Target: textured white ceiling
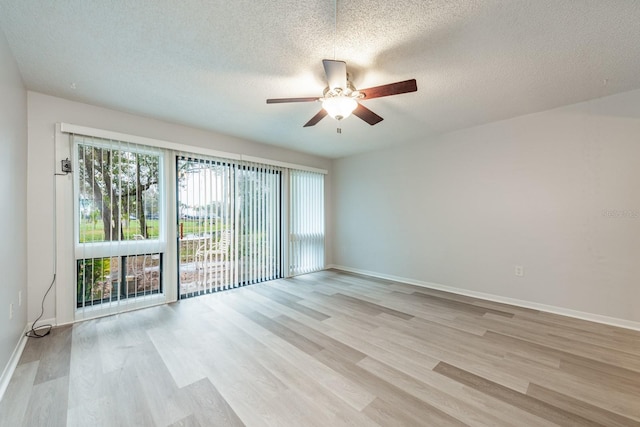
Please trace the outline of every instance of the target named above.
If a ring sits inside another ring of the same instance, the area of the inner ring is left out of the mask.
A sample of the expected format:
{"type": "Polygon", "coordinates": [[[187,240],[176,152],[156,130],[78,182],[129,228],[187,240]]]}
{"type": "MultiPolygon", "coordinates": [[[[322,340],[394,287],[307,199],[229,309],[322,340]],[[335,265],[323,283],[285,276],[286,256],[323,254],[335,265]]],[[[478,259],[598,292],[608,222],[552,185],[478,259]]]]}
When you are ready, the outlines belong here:
{"type": "Polygon", "coordinates": [[[0,23],[30,90],[193,126],[334,158],[423,139],[427,136],[590,99],[640,87],[640,0],[539,0],[523,1],[381,0],[346,0],[337,2],[336,58],[346,61],[356,87],[363,88],[416,77],[419,92],[365,101],[366,106],[386,119],[373,127],[353,116],[341,122],[342,134],[336,134],[337,122],[327,117],[314,127],[301,127],[321,108],[318,103],[266,105],[266,98],[320,96],[325,85],[321,59],[334,57],[334,2],[313,0],[239,1],[79,0],[0,0],[0,23]]]}

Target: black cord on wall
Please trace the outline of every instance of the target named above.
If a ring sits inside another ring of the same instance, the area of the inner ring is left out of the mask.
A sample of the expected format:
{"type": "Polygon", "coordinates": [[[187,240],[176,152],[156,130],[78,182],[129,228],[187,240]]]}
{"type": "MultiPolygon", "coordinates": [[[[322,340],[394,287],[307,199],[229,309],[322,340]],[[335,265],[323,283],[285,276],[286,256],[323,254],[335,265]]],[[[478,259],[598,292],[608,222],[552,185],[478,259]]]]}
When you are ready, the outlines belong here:
{"type": "MultiPolygon", "coordinates": [[[[54,178],[53,189],[53,241],[54,245],[53,252],[54,271],[52,280],[41,301],[41,313],[32,324],[31,328],[24,334],[29,338],[43,338],[50,334],[53,327],[53,324],[46,324],[36,327],[37,322],[41,319],[44,313],[44,304],[47,296],[50,292],[56,280],[57,272],[57,253],[56,246],[57,234],[56,211],[57,207],[56,198],[56,183],[54,178]]],[[[62,173],[56,173],[54,167],[54,176],[65,176],[72,172],[71,165],[69,158],[61,162],[62,173]]],[[[55,156],[55,143],[54,145],[54,158],[55,156]]]]}
{"type": "Polygon", "coordinates": [[[25,335],[30,338],[42,338],[50,334],[50,333],[54,325],[48,324],[42,325],[36,328],[36,324],[42,317],[44,313],[44,303],[47,296],[51,290],[55,282],[56,278],[56,273],[54,273],[52,281],[43,297],[41,304],[41,313],[33,323],[31,328],[25,335]],[[39,331],[45,329],[47,331],[43,333],[39,333],[39,331]]]}

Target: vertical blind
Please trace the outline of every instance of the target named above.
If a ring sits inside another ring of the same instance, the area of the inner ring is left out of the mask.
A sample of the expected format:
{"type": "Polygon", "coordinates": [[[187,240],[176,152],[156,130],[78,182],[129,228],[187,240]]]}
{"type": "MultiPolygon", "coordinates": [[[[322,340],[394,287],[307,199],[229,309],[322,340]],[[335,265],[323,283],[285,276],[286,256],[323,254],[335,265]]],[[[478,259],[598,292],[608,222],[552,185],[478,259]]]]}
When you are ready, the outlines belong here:
{"type": "Polygon", "coordinates": [[[242,162],[237,169],[236,180],[236,199],[238,214],[238,224],[239,256],[241,260],[238,273],[240,284],[250,284],[281,277],[281,183],[282,171],[278,168],[262,164],[242,162]]]}
{"type": "Polygon", "coordinates": [[[75,241],[76,274],[77,318],[90,317],[92,312],[97,310],[115,313],[149,303],[157,303],[162,293],[162,256],[164,249],[162,198],[162,154],[160,150],[120,141],[74,135],[73,139],[76,162],[75,187],[76,202],[75,241]]]}
{"type": "Polygon", "coordinates": [[[268,165],[212,158],[192,157],[182,153],[177,160],[177,176],[179,222],[180,298],[222,290],[281,277],[281,185],[282,169],[268,165]]]}
{"type": "Polygon", "coordinates": [[[210,292],[231,287],[236,283],[235,269],[232,265],[235,255],[235,213],[233,207],[235,176],[233,172],[234,165],[219,159],[210,159],[196,158],[181,155],[176,158],[177,176],[179,276],[179,294],[181,298],[210,292]]]}
{"type": "Polygon", "coordinates": [[[324,210],[324,174],[306,171],[290,170],[290,216],[289,221],[290,225],[289,242],[289,275],[296,275],[324,269],[324,239],[325,233],[324,210]]]}
{"type": "Polygon", "coordinates": [[[163,262],[178,262],[178,291],[180,298],[212,292],[283,277],[324,269],[324,174],[247,161],[216,158],[180,152],[122,141],[72,134],[75,169],[74,177],[75,215],[74,225],[77,299],[77,319],[118,312],[166,301],[163,282],[163,262]],[[167,255],[167,227],[174,231],[173,223],[177,232],[177,252],[167,255]],[[166,209],[167,191],[176,192],[176,218],[168,218],[166,209]],[[175,163],[175,182],[168,182],[163,169],[169,155],[175,163]],[[283,210],[286,206],[288,215],[288,228],[283,235],[283,210]],[[283,188],[288,185],[288,200],[283,200],[283,188]],[[285,250],[290,264],[283,267],[285,250]],[[283,246],[284,238],[289,238],[288,246],[283,246]],[[288,182],[283,182],[283,176],[289,176],[288,182]]]}

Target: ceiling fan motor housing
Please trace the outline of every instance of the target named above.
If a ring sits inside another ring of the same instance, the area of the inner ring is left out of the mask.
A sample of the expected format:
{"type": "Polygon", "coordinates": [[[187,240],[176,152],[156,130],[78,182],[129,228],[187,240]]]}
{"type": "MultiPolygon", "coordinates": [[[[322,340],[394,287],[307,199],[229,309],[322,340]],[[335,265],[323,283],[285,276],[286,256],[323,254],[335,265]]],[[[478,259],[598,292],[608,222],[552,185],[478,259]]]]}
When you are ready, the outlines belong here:
{"type": "Polygon", "coordinates": [[[323,108],[303,126],[305,127],[314,126],[327,115],[337,120],[341,120],[353,114],[370,125],[375,125],[384,119],[357,101],[365,98],[369,99],[401,94],[417,91],[417,85],[414,79],[369,88],[358,91],[349,80],[349,75],[346,70],[346,62],[326,59],[322,61],[329,86],[324,89],[322,97],[289,98],[267,99],[268,104],[276,103],[321,101],[323,108]]]}

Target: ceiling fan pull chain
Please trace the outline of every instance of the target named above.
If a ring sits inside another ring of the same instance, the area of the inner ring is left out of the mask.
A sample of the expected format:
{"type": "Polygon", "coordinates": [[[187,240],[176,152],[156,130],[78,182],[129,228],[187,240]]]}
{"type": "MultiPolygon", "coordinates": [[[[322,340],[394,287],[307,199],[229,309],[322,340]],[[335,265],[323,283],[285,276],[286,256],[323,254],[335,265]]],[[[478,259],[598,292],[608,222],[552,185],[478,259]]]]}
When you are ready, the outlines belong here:
{"type": "Polygon", "coordinates": [[[335,62],[336,59],[336,54],[337,34],[337,0],[335,0],[334,3],[334,44],[333,49],[334,53],[333,58],[335,62]]]}

